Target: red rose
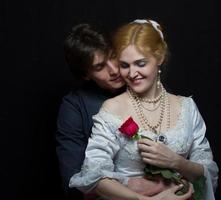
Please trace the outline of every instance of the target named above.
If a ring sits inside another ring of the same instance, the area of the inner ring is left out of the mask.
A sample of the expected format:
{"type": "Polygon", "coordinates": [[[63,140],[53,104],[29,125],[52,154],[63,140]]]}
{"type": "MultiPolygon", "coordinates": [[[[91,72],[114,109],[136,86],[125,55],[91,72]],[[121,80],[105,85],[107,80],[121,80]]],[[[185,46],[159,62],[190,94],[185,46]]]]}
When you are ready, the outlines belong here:
{"type": "Polygon", "coordinates": [[[119,129],[119,131],[126,135],[127,136],[131,138],[135,136],[138,132],[139,128],[137,124],[132,118],[133,117],[129,117],[121,126],[119,129]]]}

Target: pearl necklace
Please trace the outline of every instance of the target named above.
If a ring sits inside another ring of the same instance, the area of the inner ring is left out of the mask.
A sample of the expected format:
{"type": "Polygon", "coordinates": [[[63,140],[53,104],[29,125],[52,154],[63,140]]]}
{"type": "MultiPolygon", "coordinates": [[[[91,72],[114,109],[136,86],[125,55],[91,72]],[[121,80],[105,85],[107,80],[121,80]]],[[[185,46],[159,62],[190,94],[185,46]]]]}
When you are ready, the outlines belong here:
{"type": "Polygon", "coordinates": [[[155,103],[159,102],[162,97],[163,93],[165,89],[161,83],[160,85],[161,91],[157,97],[153,99],[145,98],[146,97],[142,98],[142,97],[139,98],[141,102],[152,103],[157,104],[155,103]]]}
{"type": "Polygon", "coordinates": [[[133,92],[129,87],[127,90],[127,92],[132,103],[132,104],[144,130],[150,130],[157,134],[158,133],[160,133],[156,130],[161,126],[164,116],[166,107],[167,105],[167,129],[171,128],[170,127],[170,106],[167,92],[166,91],[162,85],[162,89],[160,101],[160,107],[161,107],[159,119],[155,125],[151,125],[148,120],[144,114],[141,103],[141,101],[137,94],[133,92]]]}
{"type": "Polygon", "coordinates": [[[147,107],[144,106],[142,102],[141,103],[142,108],[143,108],[148,111],[151,112],[155,111],[160,107],[161,103],[160,101],[156,106],[155,105],[155,104],[153,105],[156,107],[151,108],[151,109],[147,107]]]}

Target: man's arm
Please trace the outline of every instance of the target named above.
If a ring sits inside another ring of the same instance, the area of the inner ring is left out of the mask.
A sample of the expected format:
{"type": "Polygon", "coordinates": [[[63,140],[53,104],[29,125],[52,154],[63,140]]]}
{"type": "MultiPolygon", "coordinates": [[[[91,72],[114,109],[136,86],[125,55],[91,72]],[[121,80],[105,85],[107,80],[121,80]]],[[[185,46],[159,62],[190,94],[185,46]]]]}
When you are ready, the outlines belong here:
{"type": "Polygon", "coordinates": [[[124,199],[131,200],[163,200],[161,199],[168,200],[186,200],[190,198],[193,192],[191,186],[186,194],[178,196],[178,195],[174,194],[184,186],[180,185],[176,185],[158,194],[151,197],[148,197],[137,193],[129,189],[117,181],[112,179],[104,178],[106,179],[101,179],[98,183],[95,189],[94,189],[98,194],[106,199],[111,200],[126,200],[124,199]]]}
{"type": "MultiPolygon", "coordinates": [[[[76,173],[80,171],[85,155],[85,151],[88,141],[88,137],[84,130],[84,126],[83,122],[87,123],[84,116],[86,114],[80,102],[78,95],[68,95],[63,98],[63,101],[60,107],[57,124],[56,141],[57,142],[56,149],[59,162],[60,171],[64,189],[67,195],[71,195],[73,192],[75,196],[77,191],[76,191],[68,186],[70,178],[76,173]]],[[[152,195],[160,192],[167,188],[161,182],[154,182],[141,178],[131,178],[128,183],[128,187],[134,191],[144,195],[152,195]],[[142,185],[142,188],[137,186],[142,185]]]]}
{"type": "Polygon", "coordinates": [[[57,121],[56,144],[56,150],[58,158],[61,175],[63,185],[65,192],[70,190],[68,186],[71,176],[79,171],[83,162],[85,154],[85,149],[87,145],[87,140],[88,140],[87,136],[84,132],[83,127],[83,123],[84,119],[82,117],[81,109],[78,97],[77,95],[68,95],[64,98],[60,108],[57,121]]]}
{"type": "Polygon", "coordinates": [[[173,187],[175,185],[173,184],[166,184],[164,180],[159,178],[157,179],[159,180],[149,180],[145,178],[141,178],[131,177],[128,182],[128,183],[127,187],[133,191],[142,195],[147,196],[153,196],[159,193],[160,193],[165,190],[173,187]]]}

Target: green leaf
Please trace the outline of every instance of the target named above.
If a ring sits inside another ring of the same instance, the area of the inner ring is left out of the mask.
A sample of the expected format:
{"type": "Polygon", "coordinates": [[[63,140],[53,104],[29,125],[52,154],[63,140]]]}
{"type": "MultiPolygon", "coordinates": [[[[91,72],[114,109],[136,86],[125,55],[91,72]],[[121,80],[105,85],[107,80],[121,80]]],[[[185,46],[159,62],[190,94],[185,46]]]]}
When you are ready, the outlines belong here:
{"type": "Polygon", "coordinates": [[[150,168],[146,167],[145,166],[144,171],[146,174],[151,173],[151,172],[150,168]]]}
{"type": "Polygon", "coordinates": [[[151,170],[151,174],[156,175],[157,174],[161,174],[161,170],[151,170]]]}
{"type": "Polygon", "coordinates": [[[147,165],[144,170],[145,174],[148,175],[160,175],[164,178],[166,179],[170,179],[172,181],[174,180],[176,182],[180,179],[175,171],[174,171],[170,169],[161,168],[156,166],[151,165],[147,165]]]}
{"type": "Polygon", "coordinates": [[[181,176],[179,173],[178,173],[174,171],[173,176],[173,178],[179,178],[180,180],[181,176]]]}
{"type": "MultiPolygon", "coordinates": [[[[158,176],[160,175],[164,178],[173,182],[176,184],[179,184],[181,183],[185,186],[175,194],[179,195],[182,195],[189,191],[189,183],[184,183],[181,178],[182,178],[180,174],[175,171],[170,169],[166,169],[151,165],[146,165],[144,169],[145,174],[148,178],[153,179],[158,176]]],[[[200,178],[193,182],[192,182],[194,189],[193,200],[201,200],[203,196],[204,192],[204,188],[206,179],[204,176],[201,176],[200,178]]]]}
{"type": "Polygon", "coordinates": [[[176,195],[183,195],[184,194],[182,190],[180,190],[176,192],[176,195]]]}
{"type": "Polygon", "coordinates": [[[132,139],[137,140],[139,140],[141,138],[139,134],[135,134],[132,138],[132,139]]]}
{"type": "Polygon", "coordinates": [[[171,179],[173,176],[173,172],[171,170],[167,169],[162,169],[161,172],[162,176],[167,179],[171,179]]]}
{"type": "Polygon", "coordinates": [[[180,179],[179,182],[179,184],[182,184],[184,186],[177,192],[175,193],[178,195],[182,195],[188,192],[190,186],[189,182],[188,182],[184,180],[180,179]]]}
{"type": "Polygon", "coordinates": [[[199,179],[195,180],[197,181],[192,182],[194,189],[193,199],[196,200],[201,200],[203,196],[204,192],[204,190],[206,179],[204,176],[200,176],[199,179]]]}

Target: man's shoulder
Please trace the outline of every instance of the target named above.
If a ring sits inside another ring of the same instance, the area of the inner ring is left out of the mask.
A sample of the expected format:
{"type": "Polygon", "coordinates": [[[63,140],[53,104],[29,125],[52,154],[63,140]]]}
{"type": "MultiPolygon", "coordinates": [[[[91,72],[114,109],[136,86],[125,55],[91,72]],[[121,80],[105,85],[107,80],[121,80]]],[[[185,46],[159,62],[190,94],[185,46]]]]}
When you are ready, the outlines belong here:
{"type": "Polygon", "coordinates": [[[91,98],[97,97],[96,91],[92,91],[89,89],[85,88],[81,88],[79,89],[74,89],[70,91],[66,94],[64,95],[63,99],[71,101],[79,101],[80,99],[91,98]]]}
{"type": "Polygon", "coordinates": [[[62,102],[65,103],[65,102],[69,103],[74,104],[78,102],[79,102],[79,98],[80,96],[78,90],[71,90],[65,94],[62,99],[62,102]]]}
{"type": "Polygon", "coordinates": [[[89,89],[81,88],[82,89],[73,90],[71,91],[63,97],[63,99],[61,107],[70,108],[71,110],[76,109],[80,111],[81,112],[87,113],[90,116],[96,114],[99,110],[102,104],[107,98],[107,97],[95,91],[93,91],[89,89]]]}

